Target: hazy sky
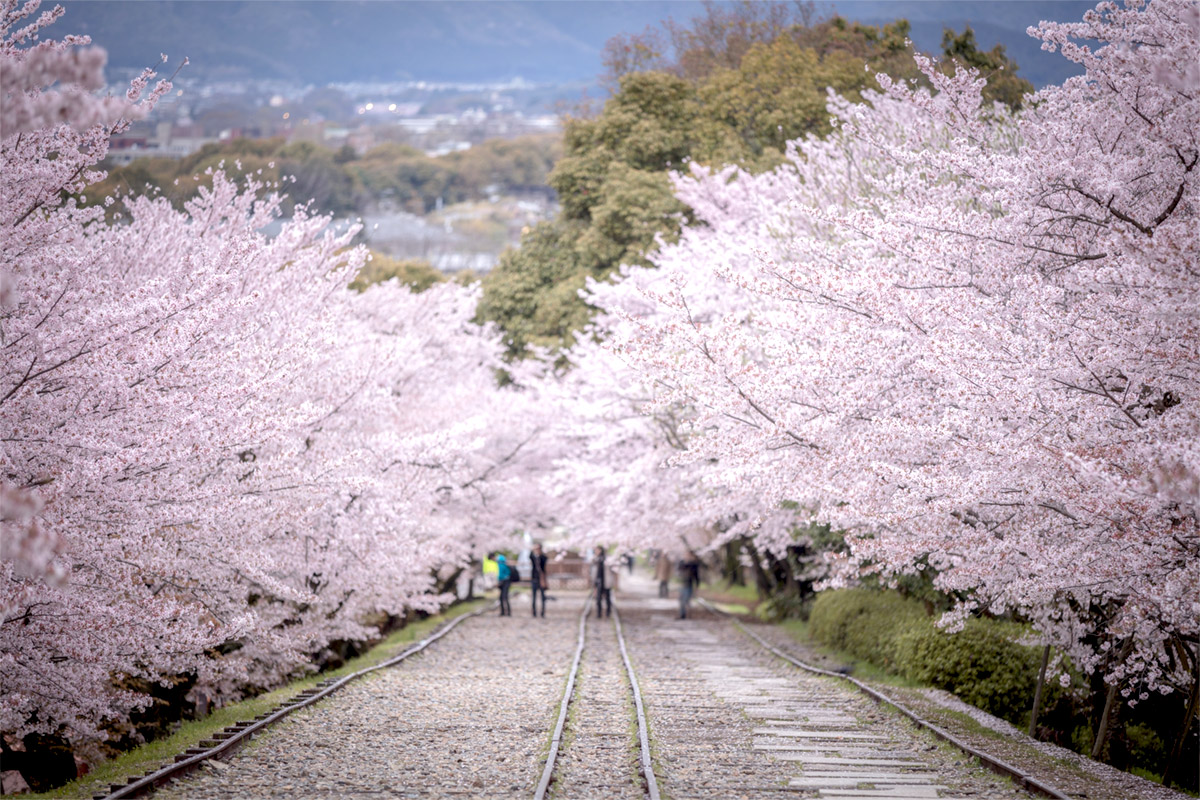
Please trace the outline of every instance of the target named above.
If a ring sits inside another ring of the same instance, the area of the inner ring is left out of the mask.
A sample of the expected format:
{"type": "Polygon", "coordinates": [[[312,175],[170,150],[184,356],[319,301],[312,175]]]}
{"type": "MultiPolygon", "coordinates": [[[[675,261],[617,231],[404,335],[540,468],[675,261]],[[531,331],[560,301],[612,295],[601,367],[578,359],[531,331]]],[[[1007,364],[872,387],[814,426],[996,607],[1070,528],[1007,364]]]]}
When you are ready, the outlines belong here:
{"type": "MultiPolygon", "coordinates": [[[[619,32],[638,32],[669,17],[682,22],[703,12],[702,2],[654,0],[428,1],[374,0],[244,1],[220,0],[60,0],[68,12],[55,34],[86,33],[109,51],[112,68],[136,68],[153,63],[160,52],[191,58],[190,76],[280,78],[315,83],[354,80],[432,80],[487,81],[522,77],[530,81],[556,83],[589,82],[600,72],[603,43],[619,32]]],[[[1038,84],[1061,80],[1067,66],[1059,56],[1046,54],[1023,31],[1041,19],[1078,19],[1093,3],[1004,0],[954,2],[907,0],[850,0],[818,4],[822,11],[833,9],[851,18],[876,23],[904,17],[913,23],[914,39],[922,49],[937,49],[943,27],[973,26],[982,47],[1003,43],[1027,76],[1038,84]]]]}

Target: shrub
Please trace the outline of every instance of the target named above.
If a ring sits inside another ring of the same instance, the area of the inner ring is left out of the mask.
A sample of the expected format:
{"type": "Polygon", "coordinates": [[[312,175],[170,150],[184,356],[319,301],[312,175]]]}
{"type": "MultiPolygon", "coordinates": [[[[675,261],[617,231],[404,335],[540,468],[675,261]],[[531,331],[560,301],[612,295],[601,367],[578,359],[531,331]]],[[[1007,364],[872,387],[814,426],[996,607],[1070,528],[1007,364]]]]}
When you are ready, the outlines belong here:
{"type": "Polygon", "coordinates": [[[1018,645],[1014,640],[1024,632],[1023,627],[1014,623],[988,619],[970,619],[962,632],[950,634],[936,628],[930,619],[925,626],[911,628],[899,635],[895,647],[904,677],[951,692],[966,702],[1016,724],[1024,723],[1031,707],[1040,660],[1035,648],[1018,645]]]}
{"type": "Polygon", "coordinates": [[[780,593],[767,598],[758,604],[755,613],[759,618],[768,621],[775,622],[787,619],[807,619],[810,607],[810,598],[803,598],[796,594],[780,593]]]}
{"type": "Polygon", "coordinates": [[[899,596],[896,592],[865,589],[849,589],[821,592],[814,603],[809,624],[810,634],[817,640],[905,678],[945,690],[986,711],[1021,725],[1030,710],[1040,659],[1038,650],[1014,643],[1025,630],[1020,624],[992,619],[970,619],[962,632],[949,634],[936,627],[934,618],[926,615],[922,601],[899,596]]]}
{"type": "Polygon", "coordinates": [[[819,593],[813,605],[809,622],[811,635],[819,641],[845,651],[853,656],[893,672],[900,672],[896,651],[897,633],[924,626],[931,626],[920,602],[903,598],[893,593],[860,589],[846,589],[819,593]]]}

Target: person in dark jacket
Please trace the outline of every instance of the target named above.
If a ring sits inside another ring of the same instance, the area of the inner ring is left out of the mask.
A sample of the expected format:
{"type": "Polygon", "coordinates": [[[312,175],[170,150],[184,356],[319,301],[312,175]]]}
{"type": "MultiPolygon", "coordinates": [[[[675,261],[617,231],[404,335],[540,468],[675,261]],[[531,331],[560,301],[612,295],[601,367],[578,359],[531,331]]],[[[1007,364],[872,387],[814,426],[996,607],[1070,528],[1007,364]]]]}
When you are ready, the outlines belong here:
{"type": "Polygon", "coordinates": [[[660,552],[657,557],[655,569],[655,576],[658,582],[658,597],[665,598],[669,597],[669,582],[671,578],[673,566],[670,556],[665,552],[660,552]]]}
{"type": "Polygon", "coordinates": [[[604,548],[597,545],[594,549],[591,567],[591,577],[597,605],[597,617],[606,616],[611,616],[612,607],[611,588],[611,581],[606,569],[604,548]],[[606,614],[604,608],[607,603],[606,614]]]}
{"type": "Polygon", "coordinates": [[[496,559],[498,564],[498,575],[500,595],[500,616],[511,616],[511,606],[509,600],[509,593],[514,577],[514,571],[507,562],[506,558],[503,554],[499,554],[496,559]]]}
{"type": "Polygon", "coordinates": [[[547,559],[540,544],[534,544],[530,558],[531,566],[530,583],[531,581],[532,607],[533,616],[538,616],[538,598],[540,593],[542,604],[541,616],[545,618],[546,606],[546,591],[548,584],[546,569],[547,559]]]}
{"type": "Polygon", "coordinates": [[[700,581],[700,571],[702,566],[694,550],[688,549],[684,558],[678,563],[678,570],[682,584],[679,592],[680,606],[679,619],[687,618],[688,607],[691,598],[700,581]]]}

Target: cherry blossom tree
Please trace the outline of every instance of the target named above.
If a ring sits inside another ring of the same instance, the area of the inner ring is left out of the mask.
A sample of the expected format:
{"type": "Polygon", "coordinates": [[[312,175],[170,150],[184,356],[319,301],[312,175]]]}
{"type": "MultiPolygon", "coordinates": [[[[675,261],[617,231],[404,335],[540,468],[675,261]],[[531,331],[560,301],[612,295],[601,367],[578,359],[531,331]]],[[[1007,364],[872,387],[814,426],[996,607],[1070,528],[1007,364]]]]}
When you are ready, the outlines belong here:
{"type": "MultiPolygon", "coordinates": [[[[472,324],[478,291],[448,284],[418,295],[393,282],[358,293],[347,288],[368,255],[349,245],[356,229],[337,231],[301,206],[273,237],[262,232],[279,218],[281,197],[254,178],[239,186],[218,170],[181,212],[161,198],[108,198],[97,207],[73,199],[85,193],[119,120],[93,124],[101,112],[142,113],[148,104],[132,106],[154,75],[144,74],[120,105],[85,94],[103,60],[71,40],[21,49],[37,28],[14,26],[37,7],[4,6],[5,107],[26,109],[5,120],[0,225],[7,291],[0,321],[4,553],[0,562],[0,726],[6,733],[51,732],[83,746],[116,730],[148,698],[134,689],[159,680],[189,680],[194,694],[221,702],[311,667],[313,656],[335,641],[373,639],[377,620],[437,607],[436,573],[462,565],[472,554],[464,536],[470,492],[492,495],[510,477],[502,460],[491,471],[480,466],[492,451],[503,451],[488,416],[504,405],[495,380],[501,344],[493,331],[472,324]],[[46,81],[76,79],[83,87],[47,100],[46,81]]],[[[170,88],[161,82],[149,102],[170,88]]]]}
{"type": "Polygon", "coordinates": [[[677,181],[677,196],[703,220],[657,256],[657,269],[627,269],[616,288],[594,287],[590,300],[614,316],[610,346],[655,385],[657,407],[686,404],[695,410],[686,459],[715,464],[707,483],[752,492],[771,501],[791,500],[851,534],[855,561],[887,576],[933,568],[939,588],[965,598],[957,613],[1018,611],[1084,670],[1102,670],[1111,686],[1130,697],[1190,685],[1200,612],[1196,494],[1197,389],[1196,176],[1200,114],[1196,100],[1197,16],[1193,3],[1101,4],[1077,24],[1043,23],[1034,33],[1087,69],[1083,76],[1038,92],[1018,117],[981,101],[982,80],[970,70],[947,76],[919,57],[933,93],[878,78],[885,91],[855,107],[833,96],[829,107],[839,124],[833,137],[796,142],[788,164],[767,175],[697,169],[677,181]]]}

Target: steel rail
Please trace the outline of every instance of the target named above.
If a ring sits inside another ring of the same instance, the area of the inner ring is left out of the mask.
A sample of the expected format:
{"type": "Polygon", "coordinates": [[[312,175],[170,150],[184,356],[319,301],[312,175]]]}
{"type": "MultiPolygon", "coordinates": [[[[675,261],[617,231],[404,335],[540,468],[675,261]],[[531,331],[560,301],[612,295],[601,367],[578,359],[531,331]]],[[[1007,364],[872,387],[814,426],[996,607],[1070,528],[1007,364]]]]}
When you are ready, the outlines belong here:
{"type": "Polygon", "coordinates": [[[535,800],[544,800],[552,778],[558,753],[563,737],[568,710],[573,696],[579,666],[585,645],[586,633],[586,620],[591,610],[591,595],[589,594],[579,618],[579,630],[576,649],[561,703],[556,725],[552,733],[550,748],[545,766],[534,795],[535,800]]]}
{"type": "Polygon", "coordinates": [[[618,642],[634,698],[640,745],[640,757],[646,792],[651,800],[660,800],[659,791],[652,764],[648,733],[648,728],[641,694],[628,653],[617,608],[613,607],[613,618],[618,642]]]}
{"type": "Polygon", "coordinates": [[[744,633],[753,639],[762,647],[777,657],[804,671],[847,681],[877,702],[890,706],[921,727],[931,731],[934,735],[975,758],[992,771],[1010,778],[1027,790],[1055,800],[1073,800],[1070,796],[1052,786],[1022,772],[1017,768],[998,758],[973,747],[942,728],[924,719],[896,700],[857,679],[845,674],[824,669],[808,664],[780,650],[743,625],[738,618],[718,608],[702,598],[697,598],[698,602],[711,611],[730,620],[744,633]]]}
{"type": "Polygon", "coordinates": [[[497,603],[493,602],[478,609],[458,616],[438,628],[435,632],[391,658],[376,665],[357,671],[327,684],[317,691],[309,690],[269,715],[238,730],[215,746],[152,772],[139,779],[132,779],[126,785],[112,788],[109,794],[103,796],[105,800],[118,800],[141,795],[170,780],[198,768],[203,762],[234,751],[256,734],[278,722],[291,713],[311,705],[339,690],[351,682],[373,672],[393,666],[420,652],[446,635],[462,622],[493,609],[497,603]]]}

